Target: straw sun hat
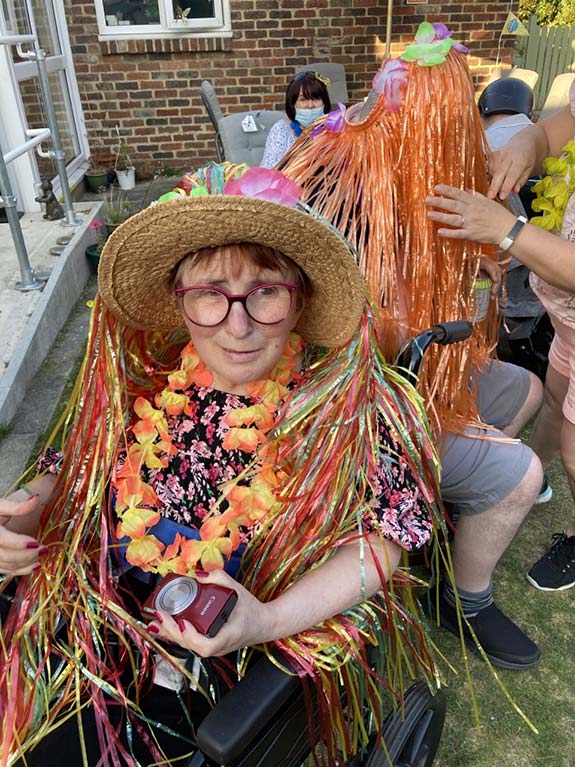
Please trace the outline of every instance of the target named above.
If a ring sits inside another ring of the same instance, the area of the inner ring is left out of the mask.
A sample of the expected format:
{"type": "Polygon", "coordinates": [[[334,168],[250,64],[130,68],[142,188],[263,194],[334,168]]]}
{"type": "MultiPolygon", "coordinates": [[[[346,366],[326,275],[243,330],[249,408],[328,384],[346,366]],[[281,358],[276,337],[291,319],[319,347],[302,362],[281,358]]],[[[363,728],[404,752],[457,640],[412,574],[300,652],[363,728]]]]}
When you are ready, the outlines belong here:
{"type": "MultiPolygon", "coordinates": [[[[364,305],[365,287],[353,254],[341,235],[309,213],[295,207],[300,189],[278,171],[252,168],[225,185],[225,194],[207,193],[217,191],[216,184],[210,183],[224,166],[211,164],[206,183],[206,173],[192,176],[192,185],[164,196],[170,198],[146,209],[129,219],[112,234],[105,245],[99,264],[99,287],[103,300],[114,315],[129,326],[145,330],[168,330],[185,327],[170,285],[173,269],[183,257],[202,248],[241,243],[255,243],[276,249],[290,258],[305,272],[313,287],[313,294],[306,302],[296,329],[310,342],[325,346],[338,346],[347,342],[357,328],[364,305]],[[241,196],[255,192],[259,197],[241,196]]],[[[227,166],[226,177],[230,176],[230,167],[240,173],[245,167],[227,166]]]]}

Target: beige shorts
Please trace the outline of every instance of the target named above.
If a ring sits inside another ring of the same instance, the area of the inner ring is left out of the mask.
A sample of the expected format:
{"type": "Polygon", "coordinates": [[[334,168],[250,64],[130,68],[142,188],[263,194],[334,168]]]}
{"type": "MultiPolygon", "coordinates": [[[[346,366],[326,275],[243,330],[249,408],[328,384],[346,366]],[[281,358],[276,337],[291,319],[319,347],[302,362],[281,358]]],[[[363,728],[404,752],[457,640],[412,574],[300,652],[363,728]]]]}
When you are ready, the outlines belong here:
{"type": "Polygon", "coordinates": [[[566,395],[562,405],[562,411],[565,419],[571,423],[575,424],[575,328],[571,328],[550,315],[555,331],[555,335],[551,344],[548,357],[550,365],[561,375],[568,379],[569,383],[566,395]]]}

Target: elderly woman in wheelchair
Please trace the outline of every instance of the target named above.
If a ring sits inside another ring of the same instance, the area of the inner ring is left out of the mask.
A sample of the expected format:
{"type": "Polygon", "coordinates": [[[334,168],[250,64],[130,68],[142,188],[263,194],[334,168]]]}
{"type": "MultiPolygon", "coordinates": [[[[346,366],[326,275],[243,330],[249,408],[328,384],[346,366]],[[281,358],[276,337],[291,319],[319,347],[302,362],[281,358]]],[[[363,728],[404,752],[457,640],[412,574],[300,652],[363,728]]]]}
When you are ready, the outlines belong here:
{"type": "Polygon", "coordinates": [[[100,263],[99,288],[85,361],[62,430],[62,452],[46,449],[35,476],[0,504],[0,568],[6,575],[2,596],[11,601],[4,620],[0,682],[4,719],[2,740],[9,765],[24,756],[27,764],[113,765],[233,763],[296,764],[316,737],[326,764],[431,764],[439,734],[427,735],[431,695],[417,691],[417,719],[398,747],[381,738],[397,731],[397,720],[383,722],[390,703],[399,712],[410,680],[424,677],[433,688],[435,671],[407,573],[396,572],[402,552],[420,548],[442,525],[435,506],[436,458],[419,399],[409,382],[386,364],[378,348],[375,319],[350,244],[298,199],[299,188],[277,171],[214,164],[198,171],[183,194],[171,193],[124,224],[109,238],[100,263]],[[212,762],[199,751],[197,724],[220,697],[222,701],[200,727],[208,754],[217,710],[233,709],[234,749],[246,752],[248,737],[259,739],[253,695],[270,707],[264,729],[294,733],[275,720],[288,712],[305,744],[289,756],[263,755],[246,762],[213,746],[212,762]],[[225,695],[252,663],[255,648],[264,653],[264,685],[250,687],[250,673],[225,695]],[[373,747],[380,761],[358,761],[373,747]]]}

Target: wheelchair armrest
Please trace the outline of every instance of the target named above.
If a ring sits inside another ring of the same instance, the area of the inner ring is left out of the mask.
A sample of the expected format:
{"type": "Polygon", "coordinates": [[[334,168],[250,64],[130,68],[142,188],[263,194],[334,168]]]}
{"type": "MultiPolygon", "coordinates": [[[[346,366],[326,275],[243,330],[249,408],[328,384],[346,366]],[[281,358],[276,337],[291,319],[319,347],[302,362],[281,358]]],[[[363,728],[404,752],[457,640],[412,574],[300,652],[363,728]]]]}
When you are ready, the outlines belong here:
{"type": "Polygon", "coordinates": [[[257,737],[277,712],[293,697],[303,691],[298,677],[285,673],[271,662],[267,657],[263,656],[208,714],[201,723],[197,731],[197,742],[203,753],[219,765],[226,765],[241,754],[257,737]]]}

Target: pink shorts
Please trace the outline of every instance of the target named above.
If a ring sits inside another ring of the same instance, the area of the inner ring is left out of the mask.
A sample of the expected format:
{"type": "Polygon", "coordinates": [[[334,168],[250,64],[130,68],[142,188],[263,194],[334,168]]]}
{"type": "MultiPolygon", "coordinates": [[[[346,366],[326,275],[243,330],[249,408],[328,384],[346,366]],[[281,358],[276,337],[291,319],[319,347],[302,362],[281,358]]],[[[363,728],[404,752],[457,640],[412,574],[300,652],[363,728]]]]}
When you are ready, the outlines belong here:
{"type": "Polygon", "coordinates": [[[564,324],[551,316],[552,323],[555,329],[555,335],[549,351],[549,364],[561,375],[569,380],[568,390],[562,405],[562,411],[565,418],[571,423],[575,424],[575,329],[564,324]]]}

